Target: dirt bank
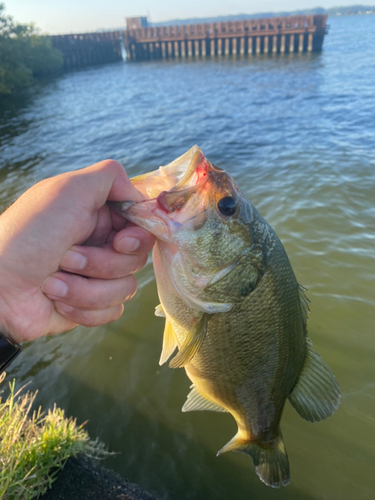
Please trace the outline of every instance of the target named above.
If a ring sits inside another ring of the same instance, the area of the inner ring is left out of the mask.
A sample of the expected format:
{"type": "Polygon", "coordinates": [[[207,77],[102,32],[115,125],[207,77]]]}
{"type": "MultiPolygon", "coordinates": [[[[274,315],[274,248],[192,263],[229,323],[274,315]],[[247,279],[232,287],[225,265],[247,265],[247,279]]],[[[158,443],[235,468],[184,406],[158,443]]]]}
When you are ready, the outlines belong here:
{"type": "Polygon", "coordinates": [[[157,500],[157,498],[144,490],[139,486],[128,481],[115,472],[103,466],[100,461],[92,459],[84,455],[79,455],[69,459],[53,484],[51,489],[44,495],[38,498],[41,500],[157,500]]]}

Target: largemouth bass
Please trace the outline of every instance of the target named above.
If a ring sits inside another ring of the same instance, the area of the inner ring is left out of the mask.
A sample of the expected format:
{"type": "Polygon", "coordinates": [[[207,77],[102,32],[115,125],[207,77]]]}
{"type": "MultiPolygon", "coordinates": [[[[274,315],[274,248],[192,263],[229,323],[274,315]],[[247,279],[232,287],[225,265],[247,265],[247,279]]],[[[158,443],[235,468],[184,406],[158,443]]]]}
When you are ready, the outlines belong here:
{"type": "Polygon", "coordinates": [[[112,208],[129,220],[153,233],[158,238],[152,255],[160,302],[155,314],[165,317],[165,327],[160,364],[166,362],[178,347],[178,352],[168,364],[174,368],[184,367],[193,386],[181,411],[206,410],[230,412],[238,426],[238,432],[217,454],[233,451],[246,453],[252,458],[256,472],[264,483],[275,488],[289,483],[290,477],[288,459],[280,428],[282,412],[287,398],[302,417],[314,423],[331,415],[339,405],[340,396],[339,387],[331,370],[314,349],[307,335],[308,301],[301,286],[297,282],[284,248],[273,230],[239,189],[228,173],[209,162],[198,147],[194,146],[182,156],[159,170],[134,178],[132,183],[142,194],[145,200],[111,204],[112,208]]]}

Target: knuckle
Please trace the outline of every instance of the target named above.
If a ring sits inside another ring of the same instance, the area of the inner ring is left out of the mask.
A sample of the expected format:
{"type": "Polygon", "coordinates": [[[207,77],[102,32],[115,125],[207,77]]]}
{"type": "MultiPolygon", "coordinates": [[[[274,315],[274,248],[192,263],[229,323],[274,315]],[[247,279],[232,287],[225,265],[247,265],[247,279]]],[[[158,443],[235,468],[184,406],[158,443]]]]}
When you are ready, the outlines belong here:
{"type": "Polygon", "coordinates": [[[107,257],[109,258],[104,259],[103,264],[101,267],[101,272],[103,273],[104,277],[117,277],[118,271],[115,264],[114,259],[109,256],[107,257]]]}
{"type": "Polygon", "coordinates": [[[103,161],[103,167],[106,168],[111,168],[115,170],[123,170],[123,166],[117,161],[112,159],[107,159],[103,161]]]}
{"type": "Polygon", "coordinates": [[[156,237],[143,228],[137,228],[140,230],[138,236],[139,240],[140,239],[141,243],[140,250],[141,248],[142,252],[148,253],[152,248],[156,240],[156,237]]]}
{"type": "Polygon", "coordinates": [[[136,273],[137,272],[143,268],[147,262],[148,255],[146,254],[142,254],[138,255],[134,263],[134,267],[133,268],[132,273],[136,273]]]}
{"type": "Polygon", "coordinates": [[[134,276],[131,276],[127,277],[127,285],[126,294],[124,298],[123,302],[126,302],[132,299],[136,293],[137,291],[137,281],[134,276]]]}
{"type": "Polygon", "coordinates": [[[114,309],[113,319],[110,321],[115,321],[120,318],[124,310],[124,308],[123,304],[121,304],[114,309]]]}
{"type": "MultiPolygon", "coordinates": [[[[117,320],[122,315],[124,308],[123,304],[122,303],[104,310],[88,310],[73,308],[70,311],[66,310],[58,309],[58,312],[75,325],[81,325],[90,328],[106,324],[117,320]]],[[[134,294],[136,290],[136,281],[135,283],[135,289],[131,291],[125,300],[129,300],[134,294]]]]}
{"type": "Polygon", "coordinates": [[[79,324],[86,327],[92,327],[99,326],[105,323],[106,322],[102,320],[100,313],[98,316],[95,311],[79,311],[76,316],[75,321],[79,324]]]}
{"type": "Polygon", "coordinates": [[[92,294],[87,294],[84,301],[85,302],[81,301],[81,307],[83,307],[86,309],[91,310],[95,310],[100,302],[102,302],[102,301],[98,295],[99,294],[94,293],[92,294]]]}
{"type": "Polygon", "coordinates": [[[121,255],[113,255],[109,256],[104,262],[104,266],[102,267],[102,273],[104,269],[104,276],[102,277],[109,278],[115,278],[115,279],[123,277],[127,274],[126,270],[130,267],[132,267],[133,256],[125,255],[121,255]]]}
{"type": "Polygon", "coordinates": [[[99,326],[104,323],[102,323],[97,321],[98,320],[87,318],[82,318],[81,320],[77,320],[78,323],[83,326],[90,328],[97,326],[99,326]]]}
{"type": "Polygon", "coordinates": [[[84,323],[79,323],[87,327],[92,327],[104,325],[116,321],[122,315],[124,308],[122,304],[102,311],[95,312],[91,315],[88,315],[83,319],[84,323]]]}
{"type": "Polygon", "coordinates": [[[150,250],[151,250],[155,243],[156,239],[156,237],[150,233],[147,232],[147,238],[146,242],[150,250]]]}

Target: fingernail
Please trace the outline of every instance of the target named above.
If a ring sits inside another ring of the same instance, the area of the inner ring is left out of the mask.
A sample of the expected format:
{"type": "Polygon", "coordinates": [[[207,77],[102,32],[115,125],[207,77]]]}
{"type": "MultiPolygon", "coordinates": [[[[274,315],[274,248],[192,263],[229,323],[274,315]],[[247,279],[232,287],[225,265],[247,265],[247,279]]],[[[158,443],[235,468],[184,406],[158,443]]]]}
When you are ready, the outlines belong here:
{"type": "Polygon", "coordinates": [[[45,282],[43,286],[43,292],[48,295],[51,295],[57,297],[65,297],[68,291],[68,287],[67,284],[63,281],[59,279],[54,277],[49,277],[45,282]]]}
{"type": "Polygon", "coordinates": [[[72,250],[68,250],[65,254],[60,263],[60,267],[69,269],[74,270],[80,270],[84,269],[87,264],[87,258],[82,254],[78,252],[72,250]]]}
{"type": "Polygon", "coordinates": [[[119,242],[118,240],[117,246],[118,250],[122,252],[132,252],[138,249],[140,245],[140,241],[136,238],[135,237],[125,236],[119,242]]]}
{"type": "Polygon", "coordinates": [[[56,305],[55,306],[56,310],[60,310],[60,311],[68,313],[73,311],[74,308],[71,306],[64,303],[58,302],[54,304],[56,305]]]}

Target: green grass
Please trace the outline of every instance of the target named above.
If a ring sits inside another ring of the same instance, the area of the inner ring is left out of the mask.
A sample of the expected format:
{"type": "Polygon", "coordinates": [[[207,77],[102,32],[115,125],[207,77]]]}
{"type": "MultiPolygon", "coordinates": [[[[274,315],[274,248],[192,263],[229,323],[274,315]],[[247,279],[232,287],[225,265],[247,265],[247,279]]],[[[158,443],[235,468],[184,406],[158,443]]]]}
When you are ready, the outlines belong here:
{"type": "Polygon", "coordinates": [[[4,402],[0,396],[0,500],[29,500],[42,494],[49,488],[68,458],[79,453],[84,453],[90,456],[99,458],[109,454],[100,442],[90,440],[86,431],[82,428],[84,424],[77,426],[76,421],[70,418],[66,418],[62,409],[55,407],[44,414],[40,408],[34,412],[32,408],[37,393],[24,392],[24,387],[15,393],[15,381],[9,384],[10,393],[4,402]]]}

